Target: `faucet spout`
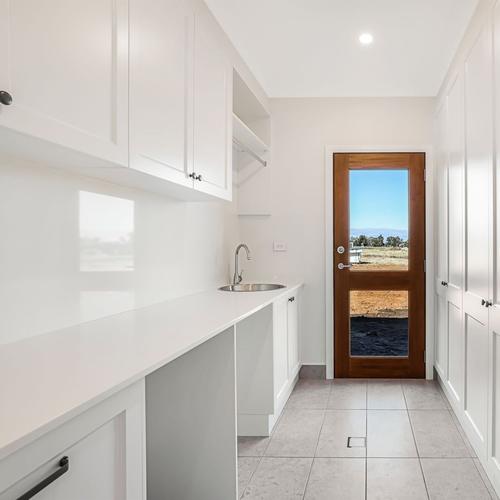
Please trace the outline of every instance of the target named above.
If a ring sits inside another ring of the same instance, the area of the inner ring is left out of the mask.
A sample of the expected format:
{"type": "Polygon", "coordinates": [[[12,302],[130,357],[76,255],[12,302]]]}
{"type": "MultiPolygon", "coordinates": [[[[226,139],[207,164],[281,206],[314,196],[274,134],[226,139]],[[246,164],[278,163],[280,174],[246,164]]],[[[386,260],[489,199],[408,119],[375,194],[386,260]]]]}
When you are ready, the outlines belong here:
{"type": "Polygon", "coordinates": [[[243,243],[241,243],[236,247],[235,254],[235,260],[233,280],[233,284],[239,284],[242,280],[242,270],[240,273],[239,268],[238,259],[240,250],[243,248],[246,252],[247,260],[251,260],[251,253],[247,245],[243,243]]]}

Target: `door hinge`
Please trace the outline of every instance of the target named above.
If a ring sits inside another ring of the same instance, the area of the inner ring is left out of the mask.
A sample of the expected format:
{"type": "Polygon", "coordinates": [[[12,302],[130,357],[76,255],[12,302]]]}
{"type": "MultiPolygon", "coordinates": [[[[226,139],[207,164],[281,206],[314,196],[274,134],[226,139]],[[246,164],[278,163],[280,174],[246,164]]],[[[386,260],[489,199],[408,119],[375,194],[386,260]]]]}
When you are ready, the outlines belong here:
{"type": "Polygon", "coordinates": [[[424,350],[423,353],[423,359],[425,365],[426,359],[426,350],[424,350]]]}
{"type": "Polygon", "coordinates": [[[426,168],[424,168],[423,173],[424,182],[428,181],[427,180],[427,172],[426,168]]]}
{"type": "Polygon", "coordinates": [[[426,272],[426,261],[424,258],[423,265],[423,270],[425,274],[426,272]]]}

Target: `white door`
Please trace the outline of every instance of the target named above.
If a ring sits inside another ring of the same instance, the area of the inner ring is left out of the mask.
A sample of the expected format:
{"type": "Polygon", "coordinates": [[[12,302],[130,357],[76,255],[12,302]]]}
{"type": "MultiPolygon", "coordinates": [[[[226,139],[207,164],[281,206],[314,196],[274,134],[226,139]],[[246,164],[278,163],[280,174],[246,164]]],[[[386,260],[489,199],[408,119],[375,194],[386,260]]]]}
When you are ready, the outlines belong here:
{"type": "Polygon", "coordinates": [[[447,139],[448,155],[447,224],[448,233],[447,256],[448,273],[447,286],[448,366],[448,386],[459,408],[462,404],[464,391],[464,340],[462,302],[464,276],[463,265],[464,251],[464,188],[465,166],[464,80],[463,73],[459,73],[448,93],[447,139]]]}
{"type": "Polygon", "coordinates": [[[287,307],[287,323],[288,345],[288,375],[289,379],[293,379],[298,374],[299,368],[299,343],[298,312],[298,291],[294,295],[288,298],[287,307]]]}
{"type": "Polygon", "coordinates": [[[0,0],[0,44],[2,48],[2,63],[0,67],[0,90],[10,92],[13,100],[10,106],[0,105],[0,126],[4,127],[122,165],[128,165],[128,17],[126,0],[0,0]]]}
{"type": "Polygon", "coordinates": [[[448,244],[447,229],[448,151],[446,134],[447,116],[447,99],[438,111],[437,120],[437,128],[436,133],[438,146],[436,164],[437,172],[438,208],[437,231],[438,237],[437,242],[438,260],[436,281],[437,303],[437,311],[436,318],[437,330],[435,361],[436,359],[436,368],[443,379],[447,379],[448,366],[447,301],[448,265],[447,259],[448,255],[447,248],[448,244]]]}
{"type": "Polygon", "coordinates": [[[130,167],[181,185],[192,186],[194,181],[189,175],[192,171],[192,97],[193,31],[194,14],[183,0],[130,0],[130,167]]]}
{"type": "Polygon", "coordinates": [[[488,379],[488,309],[485,304],[489,300],[490,262],[490,233],[492,189],[493,147],[492,48],[492,32],[490,26],[486,25],[470,53],[466,63],[465,87],[466,91],[466,169],[465,272],[464,295],[463,299],[465,343],[465,410],[470,426],[469,434],[473,439],[477,451],[485,454],[487,423],[488,379]]]}
{"type": "Polygon", "coordinates": [[[198,178],[195,182],[195,189],[226,199],[231,200],[232,179],[232,68],[225,52],[223,34],[217,23],[205,12],[201,12],[195,17],[194,87],[194,171],[198,178]]]}

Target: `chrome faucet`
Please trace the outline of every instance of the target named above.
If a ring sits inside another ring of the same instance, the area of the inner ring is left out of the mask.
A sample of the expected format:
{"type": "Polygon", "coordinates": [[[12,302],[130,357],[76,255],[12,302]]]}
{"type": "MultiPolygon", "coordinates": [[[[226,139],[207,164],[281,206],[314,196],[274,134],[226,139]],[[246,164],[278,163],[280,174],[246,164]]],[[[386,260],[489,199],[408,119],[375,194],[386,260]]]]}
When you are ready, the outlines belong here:
{"type": "Polygon", "coordinates": [[[238,261],[239,251],[243,248],[245,249],[247,257],[247,260],[251,260],[251,256],[250,251],[247,245],[243,243],[237,246],[235,252],[235,264],[234,268],[233,285],[239,284],[242,280],[242,270],[240,273],[238,267],[238,261]]]}

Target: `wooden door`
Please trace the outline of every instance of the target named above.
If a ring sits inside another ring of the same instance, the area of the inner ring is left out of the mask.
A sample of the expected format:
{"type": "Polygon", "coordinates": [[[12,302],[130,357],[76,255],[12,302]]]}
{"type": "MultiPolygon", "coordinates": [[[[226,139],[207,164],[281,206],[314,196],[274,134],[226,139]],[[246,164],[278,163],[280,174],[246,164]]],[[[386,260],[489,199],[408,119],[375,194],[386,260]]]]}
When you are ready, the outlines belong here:
{"type": "Polygon", "coordinates": [[[194,180],[189,176],[192,172],[192,92],[194,11],[182,0],[130,0],[130,166],[136,169],[178,184],[192,187],[194,180]]]}
{"type": "Polygon", "coordinates": [[[2,64],[0,68],[0,90],[7,91],[12,95],[12,105],[0,107],[0,125],[22,133],[128,167],[128,2],[124,0],[48,0],[41,2],[37,0],[0,0],[0,40],[2,48],[2,64]]]}
{"type": "Polygon", "coordinates": [[[425,376],[425,157],[422,153],[347,154],[334,154],[334,277],[335,377],[347,377],[420,378],[425,376]],[[360,222],[366,221],[366,227],[356,227],[360,222]]]}

